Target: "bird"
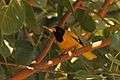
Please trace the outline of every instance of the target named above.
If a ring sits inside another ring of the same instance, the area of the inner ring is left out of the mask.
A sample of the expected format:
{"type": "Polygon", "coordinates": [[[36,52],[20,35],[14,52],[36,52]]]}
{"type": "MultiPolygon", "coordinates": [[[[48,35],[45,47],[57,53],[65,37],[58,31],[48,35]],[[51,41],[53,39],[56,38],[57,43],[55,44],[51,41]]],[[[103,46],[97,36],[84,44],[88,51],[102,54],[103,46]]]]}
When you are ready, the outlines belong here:
{"type": "MultiPolygon", "coordinates": [[[[79,40],[78,36],[73,32],[66,30],[61,27],[57,26],[53,27],[48,29],[48,30],[53,33],[55,37],[57,42],[58,42],[58,46],[59,46],[61,50],[66,51],[66,52],[71,51],[75,49],[82,48],[84,46],[79,40]]],[[[82,56],[83,56],[88,60],[93,60],[97,58],[97,56],[91,52],[89,51],[90,52],[83,53],[82,56]]]]}

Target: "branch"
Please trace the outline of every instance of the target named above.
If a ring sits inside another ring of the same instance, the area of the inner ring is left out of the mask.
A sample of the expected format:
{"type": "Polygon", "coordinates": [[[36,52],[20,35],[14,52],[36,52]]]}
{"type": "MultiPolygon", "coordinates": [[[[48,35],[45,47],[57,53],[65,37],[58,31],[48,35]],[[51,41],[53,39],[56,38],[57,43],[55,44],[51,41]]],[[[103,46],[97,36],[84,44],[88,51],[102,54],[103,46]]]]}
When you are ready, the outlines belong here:
{"type": "Polygon", "coordinates": [[[68,10],[60,20],[58,23],[59,26],[63,26],[70,16],[71,16],[72,12],[75,12],[77,10],[83,9],[83,0],[77,0],[73,5],[73,11],[69,10],[68,10]]]}
{"type": "Polygon", "coordinates": [[[111,39],[107,39],[99,41],[93,43],[92,45],[88,45],[76,50],[77,51],[71,52],[74,53],[70,55],[68,54],[63,54],[65,55],[62,54],[56,58],[54,58],[50,60],[47,62],[41,62],[43,63],[33,65],[34,68],[36,69],[40,69],[41,70],[46,69],[50,67],[58,64],[58,63],[62,63],[68,60],[69,60],[74,57],[78,57],[82,55],[84,53],[89,52],[87,51],[92,51],[98,48],[101,48],[107,46],[111,44],[111,39]]]}
{"type": "Polygon", "coordinates": [[[59,64],[57,63],[61,63],[71,59],[71,58],[76,56],[77,57],[81,56],[82,54],[88,52],[88,51],[92,51],[98,48],[101,48],[107,46],[111,44],[111,39],[106,39],[104,40],[100,40],[102,41],[95,42],[91,45],[85,46],[79,49],[74,52],[73,53],[72,55],[66,54],[62,55],[62,54],[59,56],[50,60],[47,62],[42,62],[39,64],[35,64],[30,67],[26,68],[18,73],[9,79],[12,80],[22,80],[36,72],[42,70],[40,71],[48,69],[50,67],[59,64]]]}
{"type": "Polygon", "coordinates": [[[106,16],[107,13],[112,5],[114,1],[115,0],[105,0],[104,4],[103,4],[98,13],[102,18],[106,16]]]}
{"type": "Polygon", "coordinates": [[[11,67],[16,67],[21,68],[25,68],[27,66],[21,65],[19,65],[11,63],[0,62],[0,65],[5,65],[11,67]]]}

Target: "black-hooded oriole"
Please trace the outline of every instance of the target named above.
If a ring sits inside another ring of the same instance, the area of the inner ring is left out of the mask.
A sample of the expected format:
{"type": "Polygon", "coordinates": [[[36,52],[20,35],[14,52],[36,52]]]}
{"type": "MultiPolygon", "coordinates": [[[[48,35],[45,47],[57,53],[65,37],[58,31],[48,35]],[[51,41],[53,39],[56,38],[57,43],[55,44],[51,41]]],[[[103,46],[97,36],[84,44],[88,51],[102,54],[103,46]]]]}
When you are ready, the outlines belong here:
{"type": "MultiPolygon", "coordinates": [[[[73,32],[66,30],[63,29],[63,28],[56,26],[57,27],[49,28],[49,30],[51,33],[52,31],[56,39],[59,43],[58,43],[60,48],[65,51],[69,51],[75,49],[83,47],[83,45],[79,43],[79,39],[73,32]]],[[[91,52],[87,52],[83,54],[82,55],[89,60],[92,60],[97,58],[97,56],[91,52]]]]}

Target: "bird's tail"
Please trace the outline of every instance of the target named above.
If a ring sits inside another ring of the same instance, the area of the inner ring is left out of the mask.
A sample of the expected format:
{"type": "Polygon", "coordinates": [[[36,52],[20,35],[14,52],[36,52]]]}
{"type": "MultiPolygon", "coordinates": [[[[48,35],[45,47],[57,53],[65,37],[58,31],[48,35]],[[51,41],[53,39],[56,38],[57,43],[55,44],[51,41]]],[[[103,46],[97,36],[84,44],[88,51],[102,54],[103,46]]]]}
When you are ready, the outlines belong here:
{"type": "Polygon", "coordinates": [[[91,52],[87,52],[82,54],[85,58],[89,60],[93,60],[97,58],[97,56],[91,52]]]}
{"type": "MultiPolygon", "coordinates": [[[[85,58],[89,60],[93,60],[97,58],[97,56],[93,53],[89,51],[89,52],[84,53],[82,54],[85,58]]],[[[79,44],[79,46],[77,47],[82,48],[83,46],[79,44]]]]}

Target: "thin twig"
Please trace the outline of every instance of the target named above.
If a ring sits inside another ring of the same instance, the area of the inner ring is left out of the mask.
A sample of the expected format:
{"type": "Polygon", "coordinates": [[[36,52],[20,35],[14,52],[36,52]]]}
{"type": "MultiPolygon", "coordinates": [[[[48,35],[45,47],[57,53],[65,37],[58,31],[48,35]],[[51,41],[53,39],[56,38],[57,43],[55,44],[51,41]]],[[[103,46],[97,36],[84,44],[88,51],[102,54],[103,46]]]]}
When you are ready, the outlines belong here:
{"type": "Polygon", "coordinates": [[[104,4],[103,4],[98,13],[101,17],[105,17],[107,13],[114,1],[115,0],[105,0],[104,4]]]}
{"type": "Polygon", "coordinates": [[[13,67],[25,68],[27,66],[21,65],[19,65],[11,63],[0,62],[0,64],[8,66],[13,67]]]}

